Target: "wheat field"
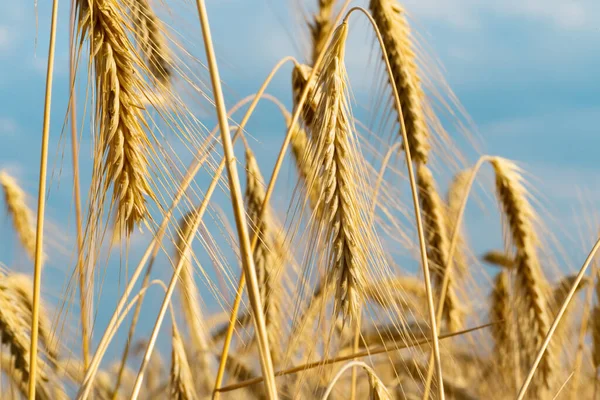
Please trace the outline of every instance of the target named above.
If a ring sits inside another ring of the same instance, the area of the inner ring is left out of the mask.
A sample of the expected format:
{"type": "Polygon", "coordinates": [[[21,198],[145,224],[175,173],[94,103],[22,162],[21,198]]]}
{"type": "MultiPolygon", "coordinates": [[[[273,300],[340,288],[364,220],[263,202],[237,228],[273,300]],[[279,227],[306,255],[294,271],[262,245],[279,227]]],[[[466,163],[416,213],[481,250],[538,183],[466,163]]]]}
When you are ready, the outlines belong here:
{"type": "Polygon", "coordinates": [[[53,0],[48,32],[38,34],[49,38],[37,189],[22,183],[9,167],[0,172],[4,209],[10,228],[2,239],[22,255],[18,263],[0,263],[0,399],[8,399],[390,399],[590,399],[597,398],[600,361],[600,285],[594,256],[600,244],[592,213],[575,264],[565,264],[560,241],[547,224],[541,194],[524,165],[499,154],[480,151],[474,123],[452,91],[401,0],[334,0],[288,1],[303,26],[304,52],[293,48],[259,81],[245,83],[253,89],[240,96],[220,76],[227,55],[221,54],[206,1],[74,0],[60,5],[69,9],[70,20],[58,18],[58,0],[53,0]],[[369,52],[366,69],[368,100],[354,94],[356,75],[351,61],[357,59],[356,26],[364,31],[369,52]],[[482,254],[471,243],[468,209],[485,210],[485,232],[499,240],[482,254]],[[68,187],[69,218],[57,214],[48,200],[58,185],[68,187]],[[68,74],[69,88],[57,95],[54,75],[68,74]],[[66,93],[66,112],[57,114],[53,100],[66,93]],[[270,94],[275,83],[285,82],[285,97],[270,94]],[[57,52],[57,41],[67,38],[68,57],[57,52]],[[62,130],[51,129],[51,118],[61,118],[62,130]],[[272,135],[273,115],[280,121],[272,135]]]}

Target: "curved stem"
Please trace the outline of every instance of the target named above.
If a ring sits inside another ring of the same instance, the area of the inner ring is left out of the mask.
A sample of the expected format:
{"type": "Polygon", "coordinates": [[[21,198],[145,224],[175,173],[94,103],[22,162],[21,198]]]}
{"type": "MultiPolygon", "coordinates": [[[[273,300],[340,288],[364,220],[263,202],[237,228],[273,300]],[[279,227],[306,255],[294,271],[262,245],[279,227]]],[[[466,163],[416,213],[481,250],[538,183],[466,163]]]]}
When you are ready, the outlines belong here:
{"type": "Polygon", "coordinates": [[[37,361],[39,319],[40,305],[40,297],[43,251],[43,235],[45,204],[47,167],[50,121],[55,51],[58,5],[58,0],[53,0],[51,19],[50,36],[47,66],[45,97],[40,164],[37,217],[34,273],[32,318],[31,329],[30,347],[29,400],[34,400],[36,397],[37,361]]]}
{"type": "MultiPolygon", "coordinates": [[[[433,296],[424,232],[417,188],[408,139],[399,96],[396,86],[391,84],[392,90],[401,125],[402,139],[405,144],[404,148],[409,180],[410,184],[419,242],[422,268],[426,289],[429,318],[431,329],[434,359],[439,382],[438,387],[439,400],[444,400],[443,378],[438,336],[438,332],[436,316],[434,307],[433,296]]],[[[351,8],[345,18],[345,22],[353,12],[358,11],[365,15],[371,24],[378,40],[386,66],[387,72],[392,83],[394,80],[393,73],[384,43],[376,23],[370,14],[362,7],[351,8]]]]}
{"type": "Polygon", "coordinates": [[[556,329],[576,291],[587,270],[588,267],[597,251],[600,247],[600,238],[599,238],[590,252],[586,260],[580,270],[568,294],[555,318],[553,323],[549,330],[539,351],[526,379],[521,388],[517,396],[517,400],[522,400],[525,396],[525,394],[530,384],[540,362],[545,352],[556,329]]]}
{"type": "Polygon", "coordinates": [[[375,376],[379,380],[381,385],[383,385],[373,369],[365,363],[361,361],[351,361],[343,366],[336,374],[332,381],[328,386],[322,398],[324,400],[328,399],[336,383],[340,379],[344,372],[351,368],[353,369],[353,374],[357,367],[361,367],[370,375],[375,376]]]}

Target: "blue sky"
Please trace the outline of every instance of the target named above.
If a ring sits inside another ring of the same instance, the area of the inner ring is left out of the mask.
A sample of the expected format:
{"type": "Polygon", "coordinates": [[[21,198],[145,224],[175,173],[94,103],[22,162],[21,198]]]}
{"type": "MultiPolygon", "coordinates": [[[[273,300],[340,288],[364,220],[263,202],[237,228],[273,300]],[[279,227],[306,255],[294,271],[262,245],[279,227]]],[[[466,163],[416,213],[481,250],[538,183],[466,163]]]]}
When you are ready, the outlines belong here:
{"type": "MultiPolygon", "coordinates": [[[[593,0],[412,0],[403,2],[421,42],[443,66],[446,79],[475,123],[485,152],[504,156],[521,162],[528,172],[561,237],[575,239],[588,228],[591,213],[600,199],[598,158],[600,110],[600,2],[593,0]]],[[[46,59],[48,41],[50,2],[38,2],[39,27],[36,46],[36,19],[33,1],[16,2],[0,0],[0,121],[0,168],[5,168],[18,177],[35,204],[38,174],[46,59]]],[[[301,59],[308,43],[302,13],[314,9],[313,1],[271,0],[207,0],[228,105],[256,90],[273,65],[284,56],[292,54],[301,59]]],[[[60,296],[72,259],[73,218],[70,183],[70,163],[68,141],[59,141],[66,110],[68,90],[68,3],[62,0],[60,7],[50,154],[53,177],[47,211],[49,239],[57,242],[45,274],[44,291],[54,301],[60,296]]],[[[257,139],[261,160],[271,166],[280,143],[282,120],[273,116],[273,108],[264,107],[248,127],[257,139]]],[[[0,260],[11,268],[31,271],[30,261],[16,246],[8,218],[1,216],[0,221],[0,260]]],[[[357,16],[346,57],[350,72],[361,70],[372,43],[365,35],[365,23],[357,16]]],[[[471,212],[467,215],[470,236],[477,238],[478,248],[486,246],[487,218],[485,213],[471,212]]],[[[187,40],[200,38],[193,5],[177,1],[173,7],[190,11],[180,20],[187,40]]],[[[290,104],[289,66],[276,80],[269,92],[290,104]]],[[[118,291],[118,265],[110,264],[104,298],[109,306],[118,291]]],[[[572,246],[575,264],[583,261],[586,244],[574,242],[572,246]]],[[[89,183],[90,158],[82,154],[83,184],[89,183]]],[[[360,98],[368,88],[363,82],[352,82],[355,94],[360,98]]],[[[212,126],[215,117],[205,110],[207,126],[212,126]]],[[[98,314],[98,325],[104,324],[108,315],[98,314]]],[[[150,299],[149,304],[156,306],[160,300],[150,299]]]]}

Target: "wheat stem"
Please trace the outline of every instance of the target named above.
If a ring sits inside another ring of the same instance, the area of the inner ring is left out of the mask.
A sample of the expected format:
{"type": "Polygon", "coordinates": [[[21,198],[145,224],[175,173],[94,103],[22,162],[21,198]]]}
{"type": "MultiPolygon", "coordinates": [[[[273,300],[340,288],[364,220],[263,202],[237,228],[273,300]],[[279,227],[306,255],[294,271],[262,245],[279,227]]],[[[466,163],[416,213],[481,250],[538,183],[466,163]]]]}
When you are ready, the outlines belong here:
{"type": "MultiPolygon", "coordinates": [[[[357,353],[321,360],[300,365],[274,373],[278,377],[293,374],[298,372],[316,368],[321,368],[325,366],[364,357],[369,357],[374,355],[387,353],[423,345],[430,344],[431,340],[427,337],[422,339],[409,342],[404,341],[396,344],[392,347],[388,346],[381,346],[364,350],[357,353]]],[[[229,392],[258,383],[263,381],[263,376],[217,389],[220,392],[229,392]]],[[[480,330],[491,326],[499,322],[493,322],[457,332],[455,332],[439,335],[439,339],[445,339],[455,337],[480,330]]]]}
{"type": "Polygon", "coordinates": [[[40,304],[40,292],[41,286],[43,234],[46,188],[47,165],[52,91],[54,64],[58,7],[58,0],[53,0],[50,33],[46,80],[45,100],[43,122],[38,198],[35,260],[34,269],[33,302],[31,333],[30,362],[29,391],[29,400],[34,400],[36,391],[37,358],[38,336],[40,304]]]}
{"type": "Polygon", "coordinates": [[[88,317],[91,313],[91,306],[88,314],[89,303],[87,301],[86,272],[83,265],[83,244],[82,221],[81,202],[80,191],[78,146],[77,129],[76,95],[75,82],[75,58],[73,42],[73,38],[75,30],[76,11],[75,0],[71,4],[69,40],[69,77],[70,87],[69,108],[71,128],[71,145],[73,176],[73,189],[75,213],[77,251],[77,259],[76,270],[78,274],[81,329],[83,363],[84,371],[88,368],[89,360],[90,322],[88,317]]]}

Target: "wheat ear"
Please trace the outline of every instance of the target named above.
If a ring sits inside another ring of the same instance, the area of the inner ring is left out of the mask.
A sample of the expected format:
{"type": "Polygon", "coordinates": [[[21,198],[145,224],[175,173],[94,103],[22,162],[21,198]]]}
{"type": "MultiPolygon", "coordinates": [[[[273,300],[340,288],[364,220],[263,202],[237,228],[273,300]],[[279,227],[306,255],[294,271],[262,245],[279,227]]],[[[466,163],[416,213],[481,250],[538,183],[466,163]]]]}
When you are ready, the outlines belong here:
{"type": "Polygon", "coordinates": [[[91,40],[90,47],[90,57],[94,62],[97,99],[96,112],[98,123],[98,145],[94,156],[96,165],[103,160],[104,164],[100,172],[96,166],[96,174],[103,174],[105,178],[95,177],[97,184],[96,191],[101,193],[100,197],[104,200],[109,184],[113,185],[113,202],[117,204],[116,219],[116,226],[131,233],[135,224],[141,222],[147,214],[146,196],[152,193],[149,184],[147,153],[150,145],[143,128],[146,124],[138,99],[138,91],[144,87],[143,79],[136,69],[136,62],[132,45],[125,29],[126,24],[118,3],[114,0],[77,0],[79,28],[81,41],[89,36],[91,40]]]}
{"type": "MultiPolygon", "coordinates": [[[[428,246],[428,255],[431,262],[434,281],[435,281],[439,287],[442,283],[445,269],[448,261],[449,241],[447,233],[447,222],[445,216],[445,206],[438,194],[432,174],[424,164],[417,164],[417,181],[419,184],[419,198],[421,201],[425,233],[428,246]]],[[[443,315],[449,330],[454,331],[462,329],[463,312],[460,307],[460,302],[457,298],[452,287],[451,283],[449,283],[446,295],[443,315]]]]}
{"type": "MultiPolygon", "coordinates": [[[[182,267],[180,275],[180,300],[183,313],[188,324],[188,328],[189,334],[192,340],[194,359],[198,359],[198,367],[202,372],[202,381],[198,386],[205,387],[208,391],[211,386],[213,379],[211,371],[210,343],[200,304],[199,291],[194,279],[192,260],[192,251],[191,247],[186,247],[185,242],[192,233],[193,222],[196,210],[194,210],[185,215],[181,220],[180,225],[180,234],[176,243],[178,261],[183,260],[184,264],[182,267]]],[[[175,342],[175,335],[179,333],[174,331],[173,334],[175,342]]]]}
{"type": "Polygon", "coordinates": [[[493,250],[486,253],[482,256],[482,260],[488,263],[496,266],[505,268],[510,269],[514,268],[515,264],[515,259],[507,254],[503,251],[493,250]]]}
{"type": "MultiPolygon", "coordinates": [[[[31,326],[33,307],[33,302],[25,302],[19,286],[11,277],[0,272],[0,343],[8,346],[12,360],[13,367],[20,372],[24,382],[28,382],[31,377],[30,358],[30,348],[31,326]]],[[[35,378],[36,396],[44,398],[49,398],[50,389],[46,363],[39,356],[34,359],[37,365],[37,370],[35,378]]],[[[43,341],[46,334],[44,319],[40,318],[40,335],[43,341]]],[[[28,291],[31,291],[31,281],[29,281],[28,291]]]]}
{"type": "Polygon", "coordinates": [[[352,122],[347,100],[346,74],[343,60],[348,29],[348,23],[343,23],[334,32],[332,41],[325,55],[323,68],[317,86],[321,88],[323,95],[319,102],[314,126],[315,144],[315,155],[311,157],[313,177],[310,181],[315,181],[319,172],[322,185],[319,203],[321,219],[328,237],[332,238],[331,264],[329,268],[329,279],[337,284],[335,310],[357,318],[365,282],[366,256],[369,251],[366,242],[369,230],[361,216],[361,202],[358,196],[356,165],[360,162],[360,156],[352,145],[352,122]]]}
{"type": "Polygon", "coordinates": [[[35,246],[36,242],[35,235],[35,231],[33,214],[31,210],[27,205],[26,200],[26,196],[24,192],[13,177],[2,171],[0,174],[0,184],[3,189],[6,206],[12,219],[14,228],[22,245],[31,259],[35,257],[35,246]]]}
{"type": "MultiPolygon", "coordinates": [[[[291,145],[292,153],[300,179],[306,188],[311,209],[314,209],[318,201],[320,184],[319,182],[311,182],[309,179],[316,176],[311,170],[311,163],[310,156],[312,152],[310,141],[306,131],[301,127],[296,125],[292,133],[291,140],[291,145]]],[[[289,128],[290,119],[287,116],[286,121],[289,128]]]]}
{"type": "MultiPolygon", "coordinates": [[[[319,103],[322,96],[320,88],[315,85],[318,80],[318,73],[317,78],[309,85],[305,103],[300,114],[304,124],[310,132],[315,118],[315,114],[319,103]]],[[[312,67],[305,64],[296,64],[293,69],[292,74],[292,89],[295,108],[299,102],[300,98],[308,83],[308,79],[312,72],[312,67]]]]}
{"type": "Polygon", "coordinates": [[[334,27],[333,15],[334,7],[336,0],[318,0],[318,12],[314,15],[314,19],[313,23],[309,25],[313,44],[312,51],[312,64],[316,61],[319,55],[324,49],[327,42],[327,39],[334,27]]]}
{"type": "Polygon", "coordinates": [[[246,151],[246,163],[247,175],[245,196],[248,220],[258,237],[258,241],[254,251],[254,259],[263,307],[273,363],[277,365],[280,359],[278,343],[282,333],[281,320],[281,299],[277,297],[281,292],[281,288],[277,283],[277,265],[278,259],[275,249],[274,234],[270,213],[268,209],[261,213],[261,209],[265,198],[265,183],[254,155],[248,147],[246,151]]]}
{"type": "Polygon", "coordinates": [[[164,28],[147,0],[131,0],[131,17],[135,30],[137,40],[140,48],[144,56],[149,72],[153,78],[162,83],[168,83],[172,74],[171,59],[169,50],[163,33],[164,28]]]}
{"type": "Polygon", "coordinates": [[[429,134],[424,109],[425,96],[421,85],[409,26],[406,20],[404,10],[396,0],[370,0],[369,5],[373,17],[380,31],[385,47],[393,74],[394,82],[389,82],[397,88],[402,110],[396,110],[400,124],[400,116],[403,117],[412,159],[418,163],[426,163],[430,147],[428,140],[429,134]]]}
{"type": "MultiPolygon", "coordinates": [[[[523,352],[526,368],[532,363],[536,353],[542,344],[550,326],[545,294],[548,286],[540,266],[537,254],[538,239],[534,226],[536,217],[528,199],[528,194],[523,184],[523,179],[517,166],[508,160],[496,157],[491,161],[496,177],[496,194],[507,220],[512,242],[516,249],[515,266],[515,295],[518,300],[517,304],[519,316],[519,323],[521,339],[525,340],[523,352]]],[[[553,370],[555,365],[553,348],[549,348],[547,353],[541,361],[538,375],[540,382],[535,383],[533,392],[549,388],[553,370]]]]}
{"type": "MultiPolygon", "coordinates": [[[[515,367],[512,363],[513,359],[511,357],[515,349],[515,345],[513,331],[513,323],[514,325],[510,293],[510,281],[508,271],[503,270],[495,278],[492,292],[490,298],[490,306],[489,317],[490,321],[499,322],[491,326],[490,331],[493,338],[495,347],[494,356],[497,357],[497,365],[500,374],[504,375],[515,367]]],[[[507,376],[502,378],[508,378],[507,376]]]]}
{"type": "Polygon", "coordinates": [[[172,351],[170,375],[170,398],[177,400],[194,400],[198,399],[194,387],[194,381],[187,358],[184,343],[176,326],[173,324],[172,335],[172,351]]]}

